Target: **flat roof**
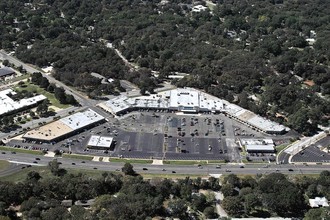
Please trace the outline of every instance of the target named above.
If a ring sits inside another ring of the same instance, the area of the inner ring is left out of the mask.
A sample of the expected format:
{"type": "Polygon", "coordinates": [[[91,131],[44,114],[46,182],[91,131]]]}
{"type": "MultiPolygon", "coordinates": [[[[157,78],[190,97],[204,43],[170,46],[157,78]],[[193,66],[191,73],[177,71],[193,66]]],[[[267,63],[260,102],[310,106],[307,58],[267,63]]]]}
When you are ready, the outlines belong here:
{"type": "Polygon", "coordinates": [[[178,88],[176,89],[161,92],[148,96],[131,97],[123,96],[119,96],[105,102],[99,104],[98,106],[109,112],[116,114],[134,107],[145,108],[163,108],[176,109],[184,111],[216,111],[224,112],[265,132],[275,132],[279,133],[290,129],[275,122],[271,121],[256,114],[239,106],[229,102],[193,88],[178,88]]]}
{"type": "Polygon", "coordinates": [[[240,139],[242,145],[244,145],[247,151],[274,151],[274,143],[272,139],[266,138],[268,139],[240,139]]]}
{"type": "Polygon", "coordinates": [[[60,118],[61,122],[65,124],[73,130],[76,130],[84,127],[90,124],[98,122],[104,119],[105,118],[94,111],[90,109],[89,109],[83,112],[78,112],[74,114],[61,119],[60,118]]]}
{"type": "Polygon", "coordinates": [[[272,139],[266,138],[268,139],[240,139],[241,143],[244,145],[273,145],[274,147],[274,143],[272,139]]]}
{"type": "Polygon", "coordinates": [[[48,98],[43,95],[38,95],[33,97],[27,98],[22,99],[17,101],[13,100],[10,96],[16,94],[12,89],[5,89],[7,90],[0,91],[0,115],[26,107],[33,105],[48,98]]]}
{"type": "Polygon", "coordinates": [[[82,128],[94,123],[99,122],[105,118],[94,111],[90,109],[87,110],[82,112],[78,112],[74,114],[61,119],[50,123],[35,129],[29,131],[23,135],[23,138],[26,138],[39,140],[50,141],[82,128]]]}
{"type": "Polygon", "coordinates": [[[170,107],[180,107],[178,106],[187,107],[199,107],[199,96],[198,92],[194,90],[182,89],[176,89],[170,91],[170,107]]]}
{"type": "Polygon", "coordinates": [[[274,145],[246,145],[246,151],[274,151],[275,149],[274,150],[274,145]]]}
{"type": "Polygon", "coordinates": [[[23,138],[27,138],[41,140],[50,141],[57,138],[62,136],[73,131],[70,127],[66,125],[59,120],[54,122],[53,122],[35,129],[29,131],[23,135],[23,138]]]}
{"type": "Polygon", "coordinates": [[[113,137],[109,137],[103,136],[92,135],[87,145],[90,146],[99,147],[110,148],[111,145],[113,140],[113,137]]]}

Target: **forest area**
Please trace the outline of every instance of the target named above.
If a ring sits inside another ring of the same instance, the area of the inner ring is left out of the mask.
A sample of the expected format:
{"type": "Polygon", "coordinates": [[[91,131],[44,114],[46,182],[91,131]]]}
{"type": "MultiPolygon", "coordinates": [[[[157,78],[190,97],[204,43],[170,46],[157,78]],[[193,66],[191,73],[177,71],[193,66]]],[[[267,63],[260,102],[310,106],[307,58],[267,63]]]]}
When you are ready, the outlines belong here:
{"type": "MultiPolygon", "coordinates": [[[[214,193],[221,191],[224,196],[221,205],[231,217],[269,217],[274,216],[303,218],[307,220],[330,219],[330,207],[316,208],[309,208],[308,203],[308,198],[314,198],[318,196],[330,197],[330,171],[323,171],[319,176],[288,176],[278,173],[238,176],[234,174],[224,175],[220,180],[214,177],[202,178],[176,178],[170,179],[158,177],[145,179],[135,172],[133,165],[126,163],[122,168],[122,172],[101,172],[96,176],[91,176],[81,173],[73,173],[62,168],[56,159],[50,162],[46,171],[39,172],[32,170],[25,174],[25,179],[16,183],[0,181],[0,219],[6,220],[13,219],[21,219],[17,215],[17,211],[22,213],[22,218],[38,220],[42,219],[53,220],[66,219],[79,220],[86,219],[101,220],[152,219],[156,217],[163,219],[167,217],[184,219],[195,219],[218,218],[215,207],[217,202],[214,193]],[[86,202],[91,199],[95,200],[87,210],[76,203],[78,201],[86,202]],[[68,208],[62,201],[74,201],[68,208]]],[[[229,218],[219,218],[224,220],[229,218]]]]}
{"type": "Polygon", "coordinates": [[[205,1],[194,1],[195,5],[205,5],[206,10],[193,12],[193,0],[159,1],[123,0],[29,0],[21,1],[9,0],[0,2],[0,47],[8,51],[15,51],[16,56],[26,62],[41,66],[53,66],[55,70],[54,77],[87,93],[102,94],[118,94],[118,84],[101,85],[98,79],[89,74],[94,71],[108,78],[129,80],[140,87],[141,91],[152,93],[157,86],[170,75],[177,72],[189,74],[182,79],[171,82],[179,87],[187,86],[201,89],[218,97],[223,98],[268,118],[287,125],[297,131],[308,135],[317,131],[319,125],[328,126],[330,109],[329,101],[330,87],[329,58],[330,16],[328,12],[330,2],[325,0],[303,0],[299,1],[279,0],[214,0],[211,8],[205,1]],[[130,70],[112,48],[106,47],[102,40],[109,42],[122,53],[127,60],[139,66],[137,70],[130,70]],[[158,77],[154,76],[151,71],[157,71],[158,77]]]}

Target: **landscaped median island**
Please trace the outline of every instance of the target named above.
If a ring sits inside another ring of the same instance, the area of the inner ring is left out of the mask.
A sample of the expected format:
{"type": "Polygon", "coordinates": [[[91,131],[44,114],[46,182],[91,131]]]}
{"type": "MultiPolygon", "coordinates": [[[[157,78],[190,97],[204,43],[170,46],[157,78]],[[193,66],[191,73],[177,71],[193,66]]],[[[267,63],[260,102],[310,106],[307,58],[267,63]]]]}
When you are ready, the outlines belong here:
{"type": "Polygon", "coordinates": [[[15,152],[20,153],[24,153],[38,155],[43,155],[45,154],[41,151],[37,150],[31,150],[19,148],[10,147],[4,146],[0,146],[0,150],[15,152]]]}

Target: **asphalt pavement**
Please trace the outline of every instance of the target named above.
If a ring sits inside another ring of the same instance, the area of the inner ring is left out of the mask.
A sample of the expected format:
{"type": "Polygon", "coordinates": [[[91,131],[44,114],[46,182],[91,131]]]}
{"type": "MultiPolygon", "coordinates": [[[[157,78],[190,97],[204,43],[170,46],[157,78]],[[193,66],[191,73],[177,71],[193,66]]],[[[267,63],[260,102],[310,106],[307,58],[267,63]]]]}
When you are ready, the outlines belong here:
{"type": "MultiPolygon", "coordinates": [[[[315,165],[311,166],[299,165],[291,165],[287,164],[283,165],[270,165],[266,166],[263,164],[257,164],[245,165],[243,169],[239,164],[229,164],[221,165],[221,169],[217,168],[215,164],[209,165],[203,165],[200,167],[193,165],[163,165],[141,164],[132,164],[137,173],[142,173],[157,174],[161,173],[168,174],[174,171],[178,174],[183,174],[192,175],[196,174],[200,175],[219,174],[227,174],[231,173],[240,174],[268,174],[274,172],[278,172],[286,174],[317,174],[324,170],[330,170],[330,165],[315,165]]],[[[105,171],[113,171],[120,170],[124,164],[123,162],[110,162],[86,161],[82,164],[82,160],[67,158],[58,158],[58,161],[62,163],[60,166],[64,168],[83,169],[91,170],[94,169],[105,171]]],[[[53,160],[54,158],[21,153],[12,154],[7,151],[6,154],[0,154],[0,160],[7,160],[16,163],[29,164],[34,166],[39,165],[47,166],[49,161],[53,160]],[[36,160],[37,156],[41,160],[36,160]],[[38,163],[34,163],[35,160],[38,163]]]]}

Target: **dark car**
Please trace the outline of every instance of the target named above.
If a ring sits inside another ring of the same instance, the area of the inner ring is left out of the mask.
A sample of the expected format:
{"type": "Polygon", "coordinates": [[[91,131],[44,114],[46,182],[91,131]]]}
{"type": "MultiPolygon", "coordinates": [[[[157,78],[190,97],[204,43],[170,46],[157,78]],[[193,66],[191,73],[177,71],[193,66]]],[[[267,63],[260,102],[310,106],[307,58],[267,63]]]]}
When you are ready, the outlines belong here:
{"type": "Polygon", "coordinates": [[[83,161],[80,163],[85,163],[85,161],[83,161]]]}
{"type": "Polygon", "coordinates": [[[38,162],[37,161],[33,161],[33,163],[37,164],[38,162]]]}
{"type": "Polygon", "coordinates": [[[176,173],[176,171],[172,171],[172,173],[176,173]]]}
{"type": "Polygon", "coordinates": [[[17,153],[13,151],[10,153],[15,154],[17,153]]]}
{"type": "Polygon", "coordinates": [[[149,170],[147,168],[143,168],[143,170],[149,170]]]}
{"type": "Polygon", "coordinates": [[[294,170],[290,168],[290,169],[287,170],[291,172],[294,170]]]}
{"type": "Polygon", "coordinates": [[[72,165],[77,165],[74,163],[72,163],[72,165]]]}
{"type": "Polygon", "coordinates": [[[40,160],[40,158],[35,158],[35,160],[40,160]]]}

